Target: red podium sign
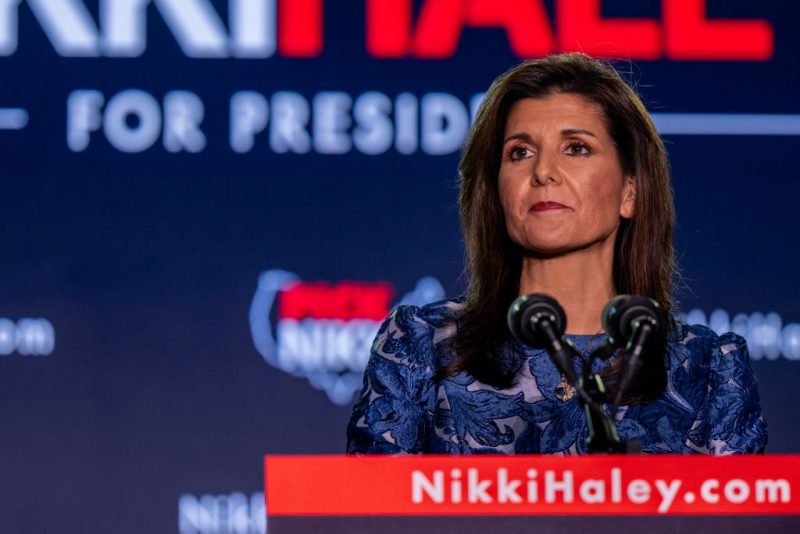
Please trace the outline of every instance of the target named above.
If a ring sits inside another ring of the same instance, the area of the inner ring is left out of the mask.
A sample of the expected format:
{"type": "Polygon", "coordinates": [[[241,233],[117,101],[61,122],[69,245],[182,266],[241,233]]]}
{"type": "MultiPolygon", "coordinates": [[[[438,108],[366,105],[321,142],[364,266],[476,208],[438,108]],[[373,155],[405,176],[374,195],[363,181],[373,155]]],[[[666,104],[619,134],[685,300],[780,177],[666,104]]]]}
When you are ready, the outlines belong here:
{"type": "Polygon", "coordinates": [[[575,518],[581,516],[616,516],[617,525],[623,526],[619,516],[683,517],[688,516],[727,516],[732,525],[742,526],[741,516],[772,516],[771,528],[800,524],[800,506],[800,456],[632,456],[610,455],[574,457],[535,456],[366,456],[266,456],[265,463],[267,511],[271,526],[278,517],[317,518],[370,517],[374,529],[380,517],[414,517],[418,518],[492,516],[512,517],[553,516],[575,518]]]}

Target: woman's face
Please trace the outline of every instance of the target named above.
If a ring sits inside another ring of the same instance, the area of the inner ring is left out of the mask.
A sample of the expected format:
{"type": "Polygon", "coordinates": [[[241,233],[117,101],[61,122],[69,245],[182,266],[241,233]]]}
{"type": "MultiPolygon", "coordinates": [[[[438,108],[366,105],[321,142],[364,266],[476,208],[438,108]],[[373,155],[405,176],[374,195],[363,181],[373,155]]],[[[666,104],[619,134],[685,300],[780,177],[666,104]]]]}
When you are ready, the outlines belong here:
{"type": "Polygon", "coordinates": [[[634,211],[634,177],[623,175],[614,144],[607,130],[602,107],[574,94],[556,94],[547,97],[522,99],[514,104],[507,118],[499,176],[499,191],[508,233],[513,241],[536,255],[552,256],[605,243],[613,244],[621,218],[631,218],[634,211]]]}

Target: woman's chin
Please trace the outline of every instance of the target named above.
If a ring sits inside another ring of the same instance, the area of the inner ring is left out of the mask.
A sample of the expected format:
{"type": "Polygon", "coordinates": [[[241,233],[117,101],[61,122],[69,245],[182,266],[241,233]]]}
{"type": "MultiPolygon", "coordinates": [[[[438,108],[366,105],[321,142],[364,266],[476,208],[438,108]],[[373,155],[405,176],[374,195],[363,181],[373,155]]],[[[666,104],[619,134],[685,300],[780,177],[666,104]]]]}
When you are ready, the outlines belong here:
{"type": "Polygon", "coordinates": [[[529,242],[522,245],[524,256],[528,257],[544,259],[566,256],[575,253],[586,252],[600,247],[601,243],[597,241],[585,242],[574,242],[549,240],[542,242],[529,242]]]}
{"type": "Polygon", "coordinates": [[[575,248],[562,244],[545,244],[527,245],[522,247],[524,251],[524,255],[528,257],[546,259],[565,255],[570,253],[575,248]]]}

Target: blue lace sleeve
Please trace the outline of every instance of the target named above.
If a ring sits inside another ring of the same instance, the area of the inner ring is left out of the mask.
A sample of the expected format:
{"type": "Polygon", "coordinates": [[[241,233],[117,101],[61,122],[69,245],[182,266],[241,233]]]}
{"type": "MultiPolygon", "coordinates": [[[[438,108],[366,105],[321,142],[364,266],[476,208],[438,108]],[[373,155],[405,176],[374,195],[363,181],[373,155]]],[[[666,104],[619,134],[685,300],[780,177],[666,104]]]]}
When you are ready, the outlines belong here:
{"type": "Polygon", "coordinates": [[[347,453],[419,453],[423,452],[430,410],[427,405],[431,402],[433,369],[431,362],[433,357],[432,329],[419,315],[419,308],[412,306],[399,306],[382,324],[374,342],[364,376],[364,386],[354,407],[347,430],[347,453]]]}
{"type": "Polygon", "coordinates": [[[756,379],[752,370],[745,340],[736,334],[728,333],[720,336],[711,357],[709,392],[706,421],[708,428],[707,448],[709,453],[716,454],[748,453],[763,452],[767,442],[767,426],[762,414],[756,379]]]}

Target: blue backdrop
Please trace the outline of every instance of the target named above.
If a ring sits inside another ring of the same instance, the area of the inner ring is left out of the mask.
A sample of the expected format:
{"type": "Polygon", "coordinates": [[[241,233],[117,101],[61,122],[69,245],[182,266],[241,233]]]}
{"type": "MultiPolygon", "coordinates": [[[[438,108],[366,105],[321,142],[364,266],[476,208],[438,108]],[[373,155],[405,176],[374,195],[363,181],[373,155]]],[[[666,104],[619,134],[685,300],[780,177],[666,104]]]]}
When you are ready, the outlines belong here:
{"type": "Polygon", "coordinates": [[[800,379],[800,303],[798,299],[796,229],[800,127],[796,27],[800,10],[795,3],[718,0],[607,1],[461,0],[326,2],[319,0],[25,0],[0,2],[0,145],[3,159],[0,297],[0,529],[4,532],[264,532],[261,458],[268,453],[343,453],[344,427],[377,322],[395,304],[458,295],[464,283],[456,197],[458,148],[479,96],[496,76],[537,49],[598,51],[632,59],[620,63],[654,114],[669,149],[679,225],[676,241],[684,282],[678,293],[682,311],[692,319],[747,335],[770,429],[769,452],[800,452],[795,383],[800,379]],[[608,25],[623,18],[634,26],[616,34],[608,25]]]}

